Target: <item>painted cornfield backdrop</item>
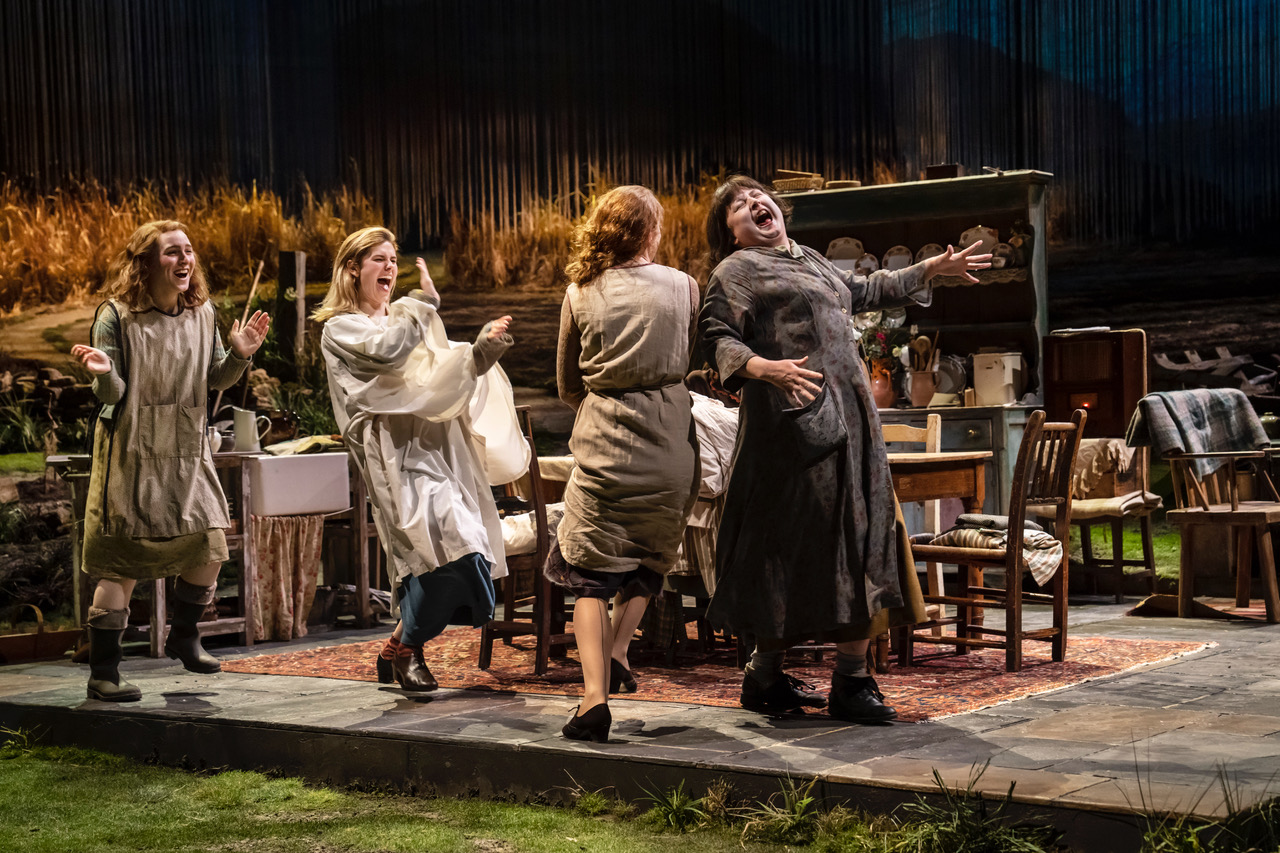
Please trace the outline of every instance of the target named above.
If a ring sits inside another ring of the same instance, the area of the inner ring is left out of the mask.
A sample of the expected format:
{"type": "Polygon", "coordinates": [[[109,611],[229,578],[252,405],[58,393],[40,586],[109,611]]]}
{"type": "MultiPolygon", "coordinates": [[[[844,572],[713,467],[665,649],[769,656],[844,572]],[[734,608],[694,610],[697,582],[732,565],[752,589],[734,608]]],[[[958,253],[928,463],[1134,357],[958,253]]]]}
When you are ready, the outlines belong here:
{"type": "Polygon", "coordinates": [[[303,178],[320,193],[346,185],[371,197],[409,240],[438,241],[453,217],[501,225],[548,201],[572,215],[598,177],[674,189],[726,168],[768,176],[776,167],[812,170],[831,178],[916,177],[928,163],[1044,169],[1057,174],[1054,223],[1060,235],[1086,240],[1187,239],[1206,234],[1260,237],[1280,221],[1280,5],[1268,0],[811,0],[541,0],[3,0],[0,14],[0,173],[40,193],[89,177],[113,185],[197,185],[212,179],[263,186],[295,200],[303,178]]]}

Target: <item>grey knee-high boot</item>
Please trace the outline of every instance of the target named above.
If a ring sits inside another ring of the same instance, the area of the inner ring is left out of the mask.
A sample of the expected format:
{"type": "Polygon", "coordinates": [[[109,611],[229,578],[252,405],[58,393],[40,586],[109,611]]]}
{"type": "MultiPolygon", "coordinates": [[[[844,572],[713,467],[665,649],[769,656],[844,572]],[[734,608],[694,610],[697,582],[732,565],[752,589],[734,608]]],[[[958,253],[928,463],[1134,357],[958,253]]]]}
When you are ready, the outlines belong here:
{"type": "Polygon", "coordinates": [[[120,678],[118,667],[123,657],[121,639],[127,625],[128,609],[112,610],[90,607],[87,624],[90,641],[89,660],[91,673],[87,688],[88,698],[114,702],[139,701],[142,694],[138,687],[120,678]]]}
{"type": "Polygon", "coordinates": [[[169,633],[164,646],[165,653],[171,658],[179,660],[188,671],[205,674],[221,672],[221,663],[204,650],[200,642],[198,623],[208,604],[212,602],[215,594],[215,584],[207,587],[196,586],[178,577],[176,582],[172,617],[169,633]]]}

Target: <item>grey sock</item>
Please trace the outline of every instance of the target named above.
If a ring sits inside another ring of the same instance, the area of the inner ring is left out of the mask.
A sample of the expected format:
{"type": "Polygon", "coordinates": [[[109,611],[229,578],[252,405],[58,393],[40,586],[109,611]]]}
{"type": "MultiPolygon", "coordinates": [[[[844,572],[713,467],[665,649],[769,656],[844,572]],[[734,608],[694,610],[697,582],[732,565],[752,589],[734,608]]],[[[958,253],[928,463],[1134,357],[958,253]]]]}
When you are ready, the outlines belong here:
{"type": "Polygon", "coordinates": [[[865,654],[857,655],[846,654],[836,651],[836,672],[844,676],[865,678],[870,675],[865,654]]]}
{"type": "Polygon", "coordinates": [[[776,682],[782,675],[783,664],[785,651],[763,652],[754,649],[746,668],[746,674],[760,685],[767,688],[776,682]]]}

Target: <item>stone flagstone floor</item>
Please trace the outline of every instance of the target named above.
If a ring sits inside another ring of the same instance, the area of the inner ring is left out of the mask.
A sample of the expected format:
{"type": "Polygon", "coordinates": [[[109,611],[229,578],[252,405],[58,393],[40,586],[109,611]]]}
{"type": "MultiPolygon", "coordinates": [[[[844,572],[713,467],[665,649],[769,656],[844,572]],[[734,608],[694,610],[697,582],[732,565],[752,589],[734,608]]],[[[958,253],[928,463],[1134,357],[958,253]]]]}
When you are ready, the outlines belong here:
{"type": "MultiPolygon", "coordinates": [[[[866,728],[811,718],[770,719],[744,710],[616,699],[610,702],[615,721],[609,744],[567,742],[557,734],[573,703],[562,696],[449,691],[413,698],[392,687],[330,679],[234,674],[191,676],[172,662],[129,657],[122,669],[144,692],[144,701],[117,706],[84,699],[85,667],[61,662],[0,667],[0,725],[47,731],[51,740],[112,749],[177,765],[273,768],[336,783],[407,785],[419,791],[537,799],[572,778],[590,788],[611,785],[628,797],[661,780],[731,778],[744,789],[775,790],[779,776],[819,777],[828,796],[851,796],[866,807],[889,806],[934,787],[933,772],[961,786],[986,762],[978,787],[998,798],[1016,781],[1015,799],[1027,808],[1050,808],[1087,823],[1087,814],[1104,821],[1076,831],[1076,839],[1108,837],[1107,818],[1128,829],[1117,837],[1132,838],[1133,820],[1120,817],[1141,807],[1207,816],[1223,814],[1222,773],[1238,806],[1280,795],[1280,626],[1238,622],[1125,617],[1129,605],[1072,604],[1074,630],[1096,636],[1213,642],[1206,651],[1087,683],[934,722],[866,728]]],[[[325,634],[287,645],[292,649],[381,635],[383,630],[325,634]]],[[[284,643],[255,646],[254,652],[285,649],[284,643]]],[[[250,651],[218,650],[225,659],[250,651]]],[[[1092,840],[1084,849],[1109,849],[1092,840]]]]}

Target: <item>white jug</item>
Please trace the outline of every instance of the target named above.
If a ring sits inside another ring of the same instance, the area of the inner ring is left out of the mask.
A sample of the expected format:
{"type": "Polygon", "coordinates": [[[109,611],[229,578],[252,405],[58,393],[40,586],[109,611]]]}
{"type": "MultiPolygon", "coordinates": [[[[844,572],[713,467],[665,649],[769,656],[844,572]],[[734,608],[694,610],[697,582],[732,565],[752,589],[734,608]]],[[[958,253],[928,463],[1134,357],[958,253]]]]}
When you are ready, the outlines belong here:
{"type": "Polygon", "coordinates": [[[260,440],[271,427],[271,422],[267,417],[257,414],[253,411],[231,406],[234,423],[234,449],[238,452],[261,452],[260,440]]]}

